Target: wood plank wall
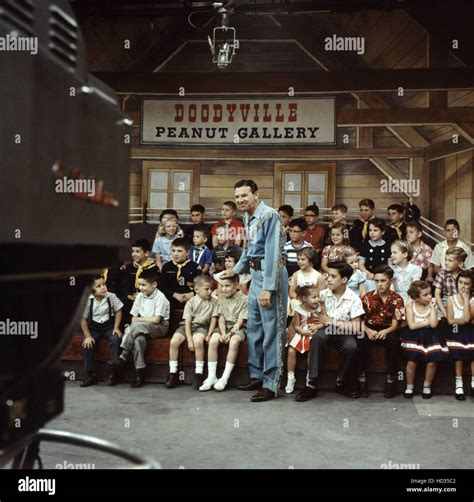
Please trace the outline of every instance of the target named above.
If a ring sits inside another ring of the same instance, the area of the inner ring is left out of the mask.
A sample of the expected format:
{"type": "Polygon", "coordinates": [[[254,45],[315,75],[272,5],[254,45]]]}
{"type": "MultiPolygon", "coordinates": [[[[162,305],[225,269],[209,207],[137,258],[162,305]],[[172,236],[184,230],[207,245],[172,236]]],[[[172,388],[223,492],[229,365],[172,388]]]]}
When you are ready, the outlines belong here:
{"type": "Polygon", "coordinates": [[[450,218],[456,218],[460,224],[462,239],[470,242],[474,241],[474,205],[473,201],[474,191],[473,156],[471,151],[430,162],[431,177],[430,186],[430,196],[438,203],[430,205],[430,219],[442,226],[444,221],[450,218]]]}

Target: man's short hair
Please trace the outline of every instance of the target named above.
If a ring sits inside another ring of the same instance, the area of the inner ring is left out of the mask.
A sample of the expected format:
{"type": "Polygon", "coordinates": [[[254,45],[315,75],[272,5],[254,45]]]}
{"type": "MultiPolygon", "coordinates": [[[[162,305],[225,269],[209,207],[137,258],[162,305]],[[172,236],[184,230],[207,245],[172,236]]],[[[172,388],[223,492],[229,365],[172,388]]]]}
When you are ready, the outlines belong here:
{"type": "Polygon", "coordinates": [[[241,180],[234,185],[234,189],[235,189],[248,186],[249,187],[250,187],[252,193],[254,193],[258,191],[258,187],[256,183],[252,180],[241,180]]]}
{"type": "Polygon", "coordinates": [[[292,219],[289,224],[289,228],[291,228],[297,226],[303,231],[307,230],[307,224],[304,218],[294,218],[296,219],[292,219]]]}
{"type": "Polygon", "coordinates": [[[132,245],[132,247],[137,247],[141,248],[144,252],[150,252],[152,248],[151,245],[151,243],[146,239],[137,239],[132,245]]]}
{"type": "Polygon", "coordinates": [[[203,205],[199,204],[195,204],[191,206],[190,210],[191,214],[193,212],[198,212],[204,214],[205,212],[205,208],[203,205]]]}
{"type": "Polygon", "coordinates": [[[147,269],[143,270],[141,274],[139,275],[139,279],[142,279],[151,284],[155,283],[154,282],[158,283],[159,277],[159,273],[157,269],[155,268],[150,268],[152,269],[147,269]]]}
{"type": "Polygon", "coordinates": [[[371,199],[363,199],[359,201],[359,207],[364,206],[368,207],[373,210],[375,209],[375,204],[373,200],[371,199]]]}
{"type": "Polygon", "coordinates": [[[188,252],[191,246],[191,245],[188,239],[184,238],[178,238],[172,241],[172,247],[184,247],[188,252]]]}
{"type": "Polygon", "coordinates": [[[338,270],[339,275],[343,278],[347,278],[349,280],[353,273],[353,269],[352,268],[347,262],[338,260],[337,261],[333,261],[328,263],[328,269],[333,269],[338,270]]]}

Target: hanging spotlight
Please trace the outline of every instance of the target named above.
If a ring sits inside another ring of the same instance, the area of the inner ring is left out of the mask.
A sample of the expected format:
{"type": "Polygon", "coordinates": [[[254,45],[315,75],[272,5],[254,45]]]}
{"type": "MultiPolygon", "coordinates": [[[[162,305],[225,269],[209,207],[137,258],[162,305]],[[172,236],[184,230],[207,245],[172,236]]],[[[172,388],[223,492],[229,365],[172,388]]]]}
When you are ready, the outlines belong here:
{"type": "Polygon", "coordinates": [[[224,70],[231,63],[236,50],[239,48],[239,42],[236,38],[236,29],[228,26],[230,16],[234,11],[226,7],[221,3],[215,2],[213,6],[221,16],[221,26],[213,28],[213,35],[212,39],[208,36],[211,53],[213,57],[212,61],[217,65],[219,69],[224,70]]]}

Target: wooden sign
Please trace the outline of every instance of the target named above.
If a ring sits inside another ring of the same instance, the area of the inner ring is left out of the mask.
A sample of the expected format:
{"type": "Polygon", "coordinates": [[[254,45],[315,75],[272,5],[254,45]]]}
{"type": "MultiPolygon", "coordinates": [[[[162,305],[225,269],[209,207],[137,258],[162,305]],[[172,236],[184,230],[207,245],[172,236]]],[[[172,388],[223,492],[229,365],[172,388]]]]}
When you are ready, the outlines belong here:
{"type": "Polygon", "coordinates": [[[235,146],[240,144],[247,146],[303,146],[332,145],[336,144],[335,97],[267,97],[263,98],[231,96],[227,98],[146,98],[142,98],[141,144],[156,145],[235,146]]]}

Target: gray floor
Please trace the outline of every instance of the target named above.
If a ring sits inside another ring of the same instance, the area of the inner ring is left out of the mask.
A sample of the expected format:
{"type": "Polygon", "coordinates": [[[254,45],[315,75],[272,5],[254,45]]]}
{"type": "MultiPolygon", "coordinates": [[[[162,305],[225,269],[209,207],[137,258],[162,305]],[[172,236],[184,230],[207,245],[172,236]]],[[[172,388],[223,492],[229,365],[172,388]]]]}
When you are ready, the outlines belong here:
{"type": "MultiPolygon", "coordinates": [[[[469,397],[465,402],[456,402],[452,396],[438,396],[427,402],[418,397],[409,402],[401,396],[387,401],[380,394],[373,394],[367,399],[351,400],[330,392],[322,393],[319,398],[306,403],[295,403],[292,396],[284,396],[270,402],[256,404],[249,401],[250,393],[230,389],[223,393],[199,393],[186,386],[170,390],[159,384],[150,384],[140,389],[131,389],[125,384],[112,388],[102,384],[82,390],[77,382],[67,382],[66,387],[66,408],[65,413],[49,424],[48,428],[90,434],[130,447],[136,448],[158,460],[164,468],[365,468],[373,469],[395,468],[401,464],[411,464],[415,468],[474,468],[474,399],[469,397]]],[[[45,443],[41,451],[45,467],[104,468],[126,465],[123,461],[71,447],[45,443]]]]}

